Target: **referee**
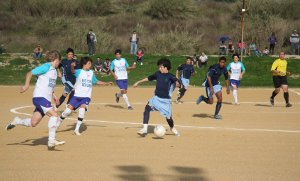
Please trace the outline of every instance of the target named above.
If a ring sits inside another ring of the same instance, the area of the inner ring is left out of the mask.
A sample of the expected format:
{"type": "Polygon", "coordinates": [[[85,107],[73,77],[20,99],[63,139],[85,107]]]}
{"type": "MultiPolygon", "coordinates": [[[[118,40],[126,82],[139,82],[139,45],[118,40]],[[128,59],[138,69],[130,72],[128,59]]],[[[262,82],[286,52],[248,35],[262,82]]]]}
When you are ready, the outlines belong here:
{"type": "Polygon", "coordinates": [[[289,99],[288,86],[287,77],[286,75],[290,73],[286,71],[287,69],[287,62],[285,59],[285,53],[280,51],[279,58],[274,61],[272,65],[271,71],[273,76],[273,81],[275,89],[272,93],[272,95],[270,98],[270,102],[273,107],[274,105],[274,99],[276,95],[280,92],[280,89],[281,87],[284,93],[284,98],[286,102],[286,107],[290,107],[293,105],[289,103],[289,99]]]}

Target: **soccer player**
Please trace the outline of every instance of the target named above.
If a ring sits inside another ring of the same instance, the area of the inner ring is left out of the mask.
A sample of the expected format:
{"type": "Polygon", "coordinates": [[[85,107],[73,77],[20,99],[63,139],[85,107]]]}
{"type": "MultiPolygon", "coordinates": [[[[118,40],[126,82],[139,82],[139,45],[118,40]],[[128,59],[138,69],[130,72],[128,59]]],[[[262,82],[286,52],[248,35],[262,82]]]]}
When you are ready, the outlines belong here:
{"type": "Polygon", "coordinates": [[[76,68],[77,70],[79,67],[78,63],[74,58],[74,51],[72,48],[68,48],[66,51],[67,58],[62,60],[59,66],[58,72],[63,84],[64,84],[64,91],[60,98],[59,97],[59,102],[56,106],[57,109],[63,102],[68,95],[69,93],[69,97],[67,103],[68,104],[71,99],[74,95],[74,85],[76,81],[76,79],[74,75],[71,70],[71,68],[72,66],[76,68]],[[60,67],[62,70],[62,76],[60,71],[60,67]]]}
{"type": "Polygon", "coordinates": [[[19,125],[30,127],[36,127],[45,115],[50,117],[48,124],[49,137],[48,138],[48,150],[54,149],[55,146],[61,145],[65,144],[65,141],[60,141],[56,140],[56,126],[58,118],[58,114],[53,108],[51,104],[52,97],[55,102],[58,102],[58,100],[54,94],[54,88],[56,84],[57,77],[57,73],[56,69],[59,65],[61,57],[58,51],[54,50],[48,53],[45,58],[52,62],[50,62],[43,64],[40,66],[35,68],[27,73],[25,83],[21,88],[20,92],[23,93],[29,89],[30,81],[33,75],[38,77],[33,94],[33,102],[35,109],[31,118],[22,119],[16,116],[11,123],[7,125],[6,130],[10,130],[19,125]]]}
{"type": "Polygon", "coordinates": [[[274,99],[276,95],[280,92],[280,89],[281,87],[284,93],[284,98],[286,103],[286,107],[291,107],[292,105],[289,101],[288,85],[287,78],[287,74],[291,74],[288,72],[287,71],[287,62],[285,59],[285,53],[280,51],[279,58],[274,61],[272,65],[271,70],[273,77],[273,81],[275,89],[272,93],[272,95],[270,98],[270,102],[273,107],[274,105],[274,99]]]}
{"type": "Polygon", "coordinates": [[[171,97],[173,92],[175,88],[175,86],[179,87],[180,85],[178,79],[172,74],[168,72],[171,68],[171,63],[169,59],[163,58],[159,60],[158,60],[157,64],[160,70],[156,72],[148,77],[136,82],[133,87],[137,87],[139,83],[156,80],[156,83],[155,96],[150,99],[148,103],[145,107],[143,121],[143,128],[139,131],[138,132],[139,135],[144,136],[148,133],[148,124],[150,117],[150,111],[159,111],[163,117],[165,117],[171,130],[176,136],[180,136],[179,132],[175,129],[174,124],[174,122],[172,118],[172,111],[171,106],[172,102],[171,97]]]}
{"type": "Polygon", "coordinates": [[[116,57],[112,62],[110,66],[110,71],[112,75],[113,75],[120,90],[120,93],[116,93],[115,95],[117,104],[119,102],[119,98],[122,97],[127,105],[128,110],[133,110],[133,109],[130,103],[127,95],[128,83],[128,76],[127,69],[129,70],[134,69],[136,68],[135,64],[131,67],[129,67],[129,66],[126,59],[125,58],[121,58],[121,51],[122,50],[119,49],[115,50],[115,55],[116,57]]]}
{"type": "Polygon", "coordinates": [[[92,65],[92,59],[88,57],[85,57],[81,58],[80,63],[82,65],[82,69],[79,69],[75,70],[73,66],[72,71],[75,72],[76,79],[76,83],[74,88],[75,92],[74,96],[71,99],[67,107],[63,112],[58,122],[57,127],[59,127],[61,123],[66,117],[70,115],[72,110],[77,110],[75,109],[79,108],[78,114],[78,118],[75,130],[74,129],[74,134],[77,135],[81,135],[79,131],[81,125],[83,120],[89,104],[91,100],[92,89],[92,85],[94,84],[103,85],[111,85],[114,83],[110,82],[106,82],[98,81],[94,73],[91,69],[92,65]]]}
{"type": "Polygon", "coordinates": [[[239,55],[237,54],[232,54],[233,62],[229,63],[229,64],[227,67],[228,73],[230,76],[230,84],[232,89],[232,93],[234,98],[234,103],[235,105],[239,105],[238,98],[238,88],[240,85],[240,81],[245,73],[245,68],[242,62],[239,61],[239,55]]]}
{"type": "Polygon", "coordinates": [[[226,62],[226,58],[223,56],[219,58],[219,63],[211,66],[208,71],[207,76],[203,84],[201,85],[205,86],[207,97],[205,97],[202,95],[196,100],[196,104],[198,104],[202,101],[203,101],[207,104],[213,104],[213,95],[215,94],[217,98],[217,102],[215,110],[214,118],[217,119],[222,119],[222,117],[219,113],[222,105],[222,87],[219,82],[219,79],[222,74],[224,75],[226,82],[226,91],[228,95],[230,93],[228,77],[228,72],[225,66],[226,62]]]}
{"type": "Polygon", "coordinates": [[[186,63],[185,64],[181,64],[177,69],[176,74],[176,78],[181,81],[181,86],[179,90],[178,91],[177,95],[176,104],[182,103],[183,102],[179,100],[184,96],[184,95],[188,88],[190,80],[189,80],[192,75],[194,76],[195,74],[194,68],[192,64],[192,60],[193,61],[191,57],[187,57],[186,59],[186,63]],[[179,78],[179,72],[180,74],[180,79],[179,78]]]}

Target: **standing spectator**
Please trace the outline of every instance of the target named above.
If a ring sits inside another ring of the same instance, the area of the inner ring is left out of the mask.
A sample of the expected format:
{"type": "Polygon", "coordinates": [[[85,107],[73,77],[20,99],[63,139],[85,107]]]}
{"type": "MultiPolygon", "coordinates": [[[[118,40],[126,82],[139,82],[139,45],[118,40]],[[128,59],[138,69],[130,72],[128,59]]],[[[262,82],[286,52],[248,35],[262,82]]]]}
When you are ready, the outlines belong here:
{"type": "Polygon", "coordinates": [[[290,37],[291,49],[292,47],[291,51],[292,49],[292,54],[294,53],[295,55],[299,54],[298,50],[299,42],[299,38],[300,38],[298,34],[297,35],[297,30],[294,30],[290,37]]]}
{"type": "Polygon", "coordinates": [[[38,46],[34,49],[33,54],[33,58],[37,59],[42,58],[43,47],[42,49],[41,45],[36,45],[38,46]]]}
{"type": "Polygon", "coordinates": [[[140,65],[143,65],[144,56],[143,58],[144,54],[143,51],[140,49],[139,49],[136,54],[136,58],[134,64],[137,64],[135,63],[140,62],[140,65]]]}
{"type": "Polygon", "coordinates": [[[276,46],[277,40],[277,39],[275,35],[275,32],[272,32],[272,33],[268,40],[269,44],[269,50],[272,56],[274,54],[275,44],[276,46]]]}
{"type": "Polygon", "coordinates": [[[207,65],[208,59],[207,55],[203,52],[202,52],[201,56],[199,58],[199,65],[200,69],[203,65],[206,66],[207,65]]]}
{"type": "Polygon", "coordinates": [[[272,95],[270,98],[270,102],[273,107],[274,105],[274,99],[276,95],[280,92],[280,88],[283,90],[284,94],[284,98],[286,102],[286,107],[291,107],[292,105],[291,103],[290,105],[289,99],[288,86],[287,75],[291,73],[287,72],[287,62],[285,59],[285,53],[280,51],[279,58],[274,61],[272,65],[271,70],[273,77],[273,81],[275,89],[272,93],[272,95]]]}
{"type": "Polygon", "coordinates": [[[95,54],[95,46],[97,41],[96,36],[92,29],[90,29],[87,35],[87,39],[88,51],[88,55],[91,56],[95,54]]]}
{"type": "Polygon", "coordinates": [[[130,54],[136,54],[138,46],[139,39],[136,33],[136,31],[133,31],[133,33],[131,37],[130,38],[131,47],[130,50],[130,54]]]}

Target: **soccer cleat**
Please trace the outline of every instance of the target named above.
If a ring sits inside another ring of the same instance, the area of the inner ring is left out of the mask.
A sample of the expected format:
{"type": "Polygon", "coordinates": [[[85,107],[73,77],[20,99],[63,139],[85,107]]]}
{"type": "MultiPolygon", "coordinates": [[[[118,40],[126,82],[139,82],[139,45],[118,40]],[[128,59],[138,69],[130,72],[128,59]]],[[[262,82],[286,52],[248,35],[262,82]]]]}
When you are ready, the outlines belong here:
{"type": "Polygon", "coordinates": [[[116,100],[116,102],[119,103],[119,98],[117,93],[115,94],[116,100]]]}
{"type": "Polygon", "coordinates": [[[18,117],[16,117],[12,120],[14,121],[10,121],[12,122],[6,126],[6,129],[7,131],[13,129],[15,126],[16,128],[16,122],[22,119],[18,117]]]}
{"type": "Polygon", "coordinates": [[[222,119],[222,116],[220,115],[214,115],[214,119],[219,119],[217,120],[222,119]]]}
{"type": "Polygon", "coordinates": [[[274,105],[274,99],[272,98],[270,98],[270,102],[273,107],[274,105]]]}
{"type": "Polygon", "coordinates": [[[240,103],[238,102],[234,102],[233,105],[240,105],[240,103]]]}
{"type": "Polygon", "coordinates": [[[171,128],[172,133],[176,136],[180,136],[180,133],[175,129],[177,128],[172,127],[174,128],[171,128]]]}
{"type": "Polygon", "coordinates": [[[128,106],[128,110],[133,110],[133,107],[132,106],[128,106]]]}
{"type": "Polygon", "coordinates": [[[286,107],[292,107],[292,104],[288,103],[287,102],[286,107]]]}
{"type": "Polygon", "coordinates": [[[137,132],[137,134],[143,137],[147,135],[147,130],[143,128],[137,132]]]}
{"type": "Polygon", "coordinates": [[[143,63],[142,63],[139,65],[143,65],[143,63]]]}
{"type": "Polygon", "coordinates": [[[81,135],[78,130],[74,130],[74,134],[78,136],[80,136],[81,135]]]}
{"type": "Polygon", "coordinates": [[[203,95],[202,95],[198,97],[196,101],[196,104],[198,104],[203,101],[204,97],[203,95]]]}
{"type": "Polygon", "coordinates": [[[66,142],[65,141],[61,141],[54,139],[56,140],[49,140],[48,143],[48,150],[52,150],[56,147],[54,146],[59,146],[65,144],[66,142]]]}

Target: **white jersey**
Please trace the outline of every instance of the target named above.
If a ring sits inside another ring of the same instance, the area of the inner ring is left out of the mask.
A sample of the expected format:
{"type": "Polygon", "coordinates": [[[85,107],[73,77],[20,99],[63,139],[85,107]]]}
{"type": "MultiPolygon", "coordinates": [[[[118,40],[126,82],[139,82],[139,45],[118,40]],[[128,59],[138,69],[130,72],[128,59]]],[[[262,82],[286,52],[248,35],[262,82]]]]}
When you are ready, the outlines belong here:
{"type": "Polygon", "coordinates": [[[53,67],[52,67],[51,63],[46,63],[42,65],[38,67],[37,67],[31,71],[33,75],[38,76],[33,94],[33,97],[42,97],[46,99],[51,102],[52,98],[52,94],[54,90],[55,84],[56,86],[57,73],[56,69],[53,67]]]}
{"type": "Polygon", "coordinates": [[[92,85],[96,83],[98,81],[94,74],[95,73],[91,70],[76,69],[75,72],[76,82],[74,88],[75,88],[75,92],[74,96],[79,97],[86,97],[91,98],[92,90],[92,85]]]}
{"type": "Polygon", "coordinates": [[[127,68],[129,66],[126,60],[127,59],[122,58],[121,59],[117,60],[119,59],[114,59],[112,62],[110,66],[110,70],[114,72],[118,78],[117,80],[123,80],[128,79],[127,68]]]}
{"type": "Polygon", "coordinates": [[[227,70],[231,72],[230,79],[236,80],[240,80],[240,77],[241,73],[245,71],[245,67],[244,67],[243,63],[239,62],[235,63],[236,62],[232,62],[227,66],[227,70]]]}

